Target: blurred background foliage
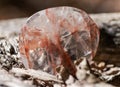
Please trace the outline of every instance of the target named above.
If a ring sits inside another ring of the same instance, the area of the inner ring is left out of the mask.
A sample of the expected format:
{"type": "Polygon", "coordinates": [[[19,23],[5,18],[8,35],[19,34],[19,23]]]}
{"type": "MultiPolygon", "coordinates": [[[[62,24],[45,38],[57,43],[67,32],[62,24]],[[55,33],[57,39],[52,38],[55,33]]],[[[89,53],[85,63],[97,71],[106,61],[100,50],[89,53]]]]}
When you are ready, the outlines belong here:
{"type": "Polygon", "coordinates": [[[0,0],[0,20],[14,18],[27,17],[40,10],[51,7],[60,6],[71,6],[79,8],[84,10],[88,13],[100,13],[115,12],[119,12],[120,10],[120,0],[0,0]]]}

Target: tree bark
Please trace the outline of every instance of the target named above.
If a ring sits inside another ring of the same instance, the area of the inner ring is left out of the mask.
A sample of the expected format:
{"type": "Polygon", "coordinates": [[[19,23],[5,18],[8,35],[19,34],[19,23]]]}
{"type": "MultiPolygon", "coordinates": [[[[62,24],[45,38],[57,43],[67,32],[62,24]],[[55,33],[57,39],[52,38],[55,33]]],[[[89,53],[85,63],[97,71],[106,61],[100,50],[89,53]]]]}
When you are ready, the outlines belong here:
{"type": "Polygon", "coordinates": [[[91,15],[91,16],[97,24],[100,29],[100,41],[99,46],[96,57],[94,59],[97,61],[105,61],[106,63],[110,63],[114,64],[118,66],[120,66],[120,13],[109,13],[105,14],[99,14],[91,15]]]}

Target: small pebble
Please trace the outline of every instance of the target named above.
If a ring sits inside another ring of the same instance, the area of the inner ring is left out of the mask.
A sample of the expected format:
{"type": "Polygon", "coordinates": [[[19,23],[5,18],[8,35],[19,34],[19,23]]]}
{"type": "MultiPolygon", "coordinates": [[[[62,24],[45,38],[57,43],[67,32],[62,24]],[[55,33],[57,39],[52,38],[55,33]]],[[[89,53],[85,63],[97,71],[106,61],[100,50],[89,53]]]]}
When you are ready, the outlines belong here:
{"type": "Polygon", "coordinates": [[[98,65],[99,70],[100,69],[104,69],[106,65],[105,62],[100,62],[98,65]]]}

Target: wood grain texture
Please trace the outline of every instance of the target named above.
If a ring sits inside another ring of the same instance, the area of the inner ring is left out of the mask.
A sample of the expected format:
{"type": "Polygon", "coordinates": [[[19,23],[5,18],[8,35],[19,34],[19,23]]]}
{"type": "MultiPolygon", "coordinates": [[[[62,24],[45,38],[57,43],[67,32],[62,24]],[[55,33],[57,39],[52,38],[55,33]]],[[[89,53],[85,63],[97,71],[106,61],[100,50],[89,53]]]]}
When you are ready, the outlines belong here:
{"type": "Polygon", "coordinates": [[[118,66],[120,66],[120,13],[108,13],[106,14],[101,14],[91,15],[91,16],[95,21],[100,29],[100,39],[99,48],[97,54],[95,58],[95,60],[100,61],[105,61],[106,63],[110,63],[114,64],[118,66]]]}

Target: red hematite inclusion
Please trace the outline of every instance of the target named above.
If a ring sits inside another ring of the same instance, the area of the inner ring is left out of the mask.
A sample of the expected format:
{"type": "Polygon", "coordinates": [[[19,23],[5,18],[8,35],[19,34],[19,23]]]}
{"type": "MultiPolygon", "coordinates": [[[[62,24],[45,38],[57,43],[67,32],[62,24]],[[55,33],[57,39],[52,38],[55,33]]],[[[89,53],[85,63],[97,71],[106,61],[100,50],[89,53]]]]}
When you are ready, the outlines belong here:
{"type": "Polygon", "coordinates": [[[29,68],[40,69],[49,73],[54,74],[56,73],[56,68],[61,65],[62,65],[73,75],[75,74],[76,70],[76,69],[73,63],[74,60],[84,57],[91,59],[93,58],[96,52],[99,40],[99,31],[96,25],[90,17],[83,11],[79,9],[71,7],[54,7],[56,8],[51,8],[44,10],[38,12],[29,18],[25,26],[22,28],[20,36],[20,52],[22,56],[23,60],[23,62],[27,68],[29,68]]]}

